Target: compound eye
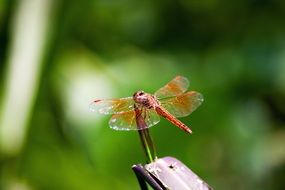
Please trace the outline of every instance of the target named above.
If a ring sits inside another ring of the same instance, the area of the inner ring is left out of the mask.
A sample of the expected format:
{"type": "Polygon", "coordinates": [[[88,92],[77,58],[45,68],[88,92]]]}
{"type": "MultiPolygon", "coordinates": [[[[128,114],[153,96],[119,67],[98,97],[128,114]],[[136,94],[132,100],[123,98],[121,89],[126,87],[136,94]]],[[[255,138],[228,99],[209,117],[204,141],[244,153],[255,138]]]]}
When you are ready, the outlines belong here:
{"type": "Polygon", "coordinates": [[[141,96],[145,93],[141,92],[137,95],[141,96]]]}

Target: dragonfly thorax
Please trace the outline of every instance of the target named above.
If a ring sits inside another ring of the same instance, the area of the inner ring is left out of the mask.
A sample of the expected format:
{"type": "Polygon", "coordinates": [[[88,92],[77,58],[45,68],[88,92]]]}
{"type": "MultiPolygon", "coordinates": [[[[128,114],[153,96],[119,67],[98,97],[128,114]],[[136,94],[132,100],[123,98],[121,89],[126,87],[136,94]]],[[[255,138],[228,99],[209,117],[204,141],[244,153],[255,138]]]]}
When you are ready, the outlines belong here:
{"type": "Polygon", "coordinates": [[[149,108],[149,109],[154,107],[157,106],[158,102],[155,98],[155,97],[149,94],[144,92],[145,91],[138,91],[134,93],[133,98],[136,103],[144,107],[149,108]]]}

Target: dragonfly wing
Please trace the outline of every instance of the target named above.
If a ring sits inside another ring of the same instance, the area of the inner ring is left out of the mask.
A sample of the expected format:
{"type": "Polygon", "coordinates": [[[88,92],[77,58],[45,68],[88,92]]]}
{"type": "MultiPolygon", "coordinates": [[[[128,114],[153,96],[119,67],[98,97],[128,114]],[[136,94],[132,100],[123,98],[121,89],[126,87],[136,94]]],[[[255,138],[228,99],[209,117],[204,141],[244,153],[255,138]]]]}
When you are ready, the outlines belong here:
{"type": "MultiPolygon", "coordinates": [[[[138,130],[138,128],[136,122],[136,114],[134,110],[130,111],[113,115],[109,122],[109,124],[112,129],[119,130],[138,130]]],[[[142,116],[147,126],[146,128],[148,128],[156,124],[160,121],[160,119],[157,113],[152,109],[147,109],[142,111],[142,116]]]]}
{"type": "Polygon", "coordinates": [[[133,109],[134,107],[134,103],[135,103],[132,97],[126,97],[128,98],[111,99],[101,100],[97,100],[93,101],[90,105],[90,109],[95,112],[97,112],[103,114],[117,114],[129,111],[133,109]]]}
{"type": "Polygon", "coordinates": [[[112,129],[117,130],[136,130],[137,128],[136,122],[136,118],[135,111],[131,110],[133,111],[128,111],[120,114],[116,114],[112,116],[109,122],[109,125],[112,129]]]}
{"type": "Polygon", "coordinates": [[[177,76],[168,83],[157,91],[156,91],[154,95],[158,98],[164,98],[171,97],[179,95],[183,93],[188,89],[189,85],[189,80],[186,78],[182,76],[177,76]]]}
{"type": "Polygon", "coordinates": [[[190,92],[185,93],[175,97],[163,99],[160,101],[162,106],[171,114],[176,117],[184,117],[192,113],[196,108],[200,106],[203,101],[203,97],[202,94],[199,93],[194,91],[190,91],[190,92]]]}
{"type": "Polygon", "coordinates": [[[153,109],[146,109],[142,116],[144,117],[145,123],[146,123],[148,127],[150,127],[156,124],[160,121],[160,118],[156,111],[153,109]]]}

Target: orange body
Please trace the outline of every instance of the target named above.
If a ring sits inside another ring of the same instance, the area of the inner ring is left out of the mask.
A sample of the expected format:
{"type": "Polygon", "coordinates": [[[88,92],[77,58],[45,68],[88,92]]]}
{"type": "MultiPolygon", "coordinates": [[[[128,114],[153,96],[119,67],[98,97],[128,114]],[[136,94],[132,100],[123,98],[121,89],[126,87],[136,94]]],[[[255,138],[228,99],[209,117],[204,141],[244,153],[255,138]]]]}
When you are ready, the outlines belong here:
{"type": "Polygon", "coordinates": [[[165,109],[163,107],[159,106],[160,107],[156,107],[156,112],[160,115],[165,118],[173,124],[175,125],[186,132],[191,134],[192,132],[192,130],[190,129],[183,123],[179,120],[177,119],[173,116],[165,109]]]}
{"type": "Polygon", "coordinates": [[[187,78],[181,76],[177,76],[153,94],[150,94],[143,91],[138,91],[134,93],[132,97],[129,97],[116,99],[96,100],[92,102],[91,107],[92,111],[98,112],[102,114],[111,114],[113,115],[109,122],[110,127],[116,130],[142,130],[143,128],[138,128],[136,123],[137,115],[142,115],[146,125],[143,127],[147,128],[157,124],[160,120],[159,115],[165,118],[173,124],[188,133],[192,133],[191,129],[190,129],[183,123],[176,118],[187,116],[193,112],[203,101],[203,96],[199,92],[191,91],[186,92],[189,86],[189,82],[187,78]],[[141,113],[137,114],[138,110],[141,113]]]}

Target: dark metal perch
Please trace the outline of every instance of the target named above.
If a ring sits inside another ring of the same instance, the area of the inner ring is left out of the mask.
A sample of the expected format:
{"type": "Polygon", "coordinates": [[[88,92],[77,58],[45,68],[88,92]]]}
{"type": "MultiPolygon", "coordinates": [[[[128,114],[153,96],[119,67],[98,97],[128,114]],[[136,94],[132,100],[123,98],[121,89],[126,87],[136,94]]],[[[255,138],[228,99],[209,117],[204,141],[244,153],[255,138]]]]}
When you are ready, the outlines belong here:
{"type": "Polygon", "coordinates": [[[167,189],[176,190],[214,190],[210,186],[199,177],[196,174],[180,161],[175,158],[171,157],[166,157],[157,159],[153,162],[142,166],[141,164],[135,165],[132,168],[136,175],[140,184],[142,190],[148,190],[146,183],[147,182],[153,189],[158,190],[163,190],[167,189]]]}

